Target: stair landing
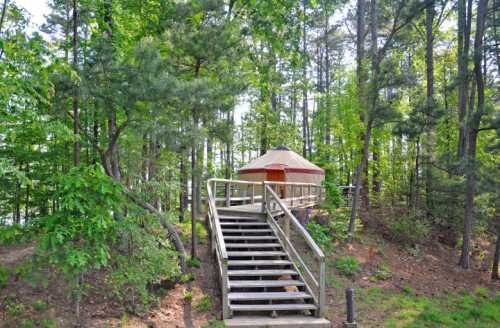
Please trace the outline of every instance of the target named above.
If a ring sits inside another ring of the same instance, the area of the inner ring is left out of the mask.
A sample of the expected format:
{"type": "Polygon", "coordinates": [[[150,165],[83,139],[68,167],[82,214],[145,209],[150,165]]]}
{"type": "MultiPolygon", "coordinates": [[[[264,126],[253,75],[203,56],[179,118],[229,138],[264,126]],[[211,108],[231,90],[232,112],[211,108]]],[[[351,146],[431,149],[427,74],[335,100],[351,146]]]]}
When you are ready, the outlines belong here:
{"type": "Polygon", "coordinates": [[[315,317],[298,315],[294,316],[289,315],[275,318],[260,316],[240,316],[224,320],[225,327],[230,328],[306,328],[330,328],[331,324],[330,321],[324,318],[319,318],[315,317]]]}

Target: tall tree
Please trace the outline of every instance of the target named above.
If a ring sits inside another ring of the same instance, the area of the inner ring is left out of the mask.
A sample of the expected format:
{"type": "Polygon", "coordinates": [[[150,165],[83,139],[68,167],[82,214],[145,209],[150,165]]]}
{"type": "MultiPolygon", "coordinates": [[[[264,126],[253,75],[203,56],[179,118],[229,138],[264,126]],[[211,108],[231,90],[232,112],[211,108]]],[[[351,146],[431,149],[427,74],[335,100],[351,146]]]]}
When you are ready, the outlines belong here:
{"type": "Polygon", "coordinates": [[[471,241],[474,200],[476,193],[476,185],[477,165],[476,161],[477,145],[477,140],[480,130],[481,120],[485,112],[485,83],[482,64],[484,57],[484,40],[485,26],[488,4],[488,0],[479,0],[477,8],[476,21],[476,28],[474,40],[474,53],[473,51],[474,66],[475,84],[477,88],[477,106],[468,114],[467,139],[467,155],[465,203],[462,251],[461,250],[460,265],[467,270],[470,266],[470,261],[471,241]]]}

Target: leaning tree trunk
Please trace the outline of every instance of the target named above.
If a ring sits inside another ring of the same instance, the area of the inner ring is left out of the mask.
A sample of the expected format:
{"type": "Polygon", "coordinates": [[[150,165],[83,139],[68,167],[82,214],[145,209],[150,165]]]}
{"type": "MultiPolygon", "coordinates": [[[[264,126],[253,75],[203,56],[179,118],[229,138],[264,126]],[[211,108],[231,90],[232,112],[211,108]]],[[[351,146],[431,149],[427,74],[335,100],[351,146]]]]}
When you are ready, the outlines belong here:
{"type": "Polygon", "coordinates": [[[174,246],[179,253],[179,263],[182,273],[186,272],[186,252],[184,246],[180,237],[178,233],[173,224],[172,224],[166,219],[164,215],[157,210],[154,206],[148,203],[143,200],[138,196],[129,190],[125,189],[127,197],[128,197],[136,204],[150,212],[158,218],[161,224],[167,231],[169,235],[168,238],[173,241],[174,246]]]}

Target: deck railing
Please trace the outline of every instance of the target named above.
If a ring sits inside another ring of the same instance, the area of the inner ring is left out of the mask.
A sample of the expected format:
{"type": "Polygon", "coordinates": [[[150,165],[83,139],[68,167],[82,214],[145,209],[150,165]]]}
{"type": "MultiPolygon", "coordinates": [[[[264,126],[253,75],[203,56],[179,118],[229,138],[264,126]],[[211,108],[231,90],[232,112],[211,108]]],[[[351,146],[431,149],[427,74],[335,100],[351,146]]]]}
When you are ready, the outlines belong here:
{"type": "Polygon", "coordinates": [[[227,272],[228,266],[228,257],[217,210],[214,193],[216,186],[214,181],[210,180],[207,183],[208,207],[208,217],[211,239],[211,248],[212,254],[215,254],[219,270],[220,284],[222,291],[222,300],[223,318],[229,318],[230,313],[227,294],[229,289],[227,272]]]}
{"type": "Polygon", "coordinates": [[[295,187],[309,187],[315,192],[306,196],[302,195],[299,200],[286,198],[282,199],[273,188],[273,185],[284,185],[281,183],[273,183],[265,184],[265,200],[263,204],[267,214],[268,221],[275,232],[280,239],[290,257],[297,267],[302,277],[306,283],[307,288],[313,297],[319,309],[316,316],[320,317],[324,316],[325,302],[325,280],[326,274],[325,261],[325,257],[323,252],[288,207],[286,202],[300,201],[310,206],[313,206],[313,200],[320,203],[323,192],[321,186],[308,184],[294,184],[295,187]],[[283,213],[275,218],[276,208],[283,213]],[[307,255],[312,254],[312,258],[307,255]]]}
{"type": "Polygon", "coordinates": [[[320,203],[324,197],[324,187],[315,184],[305,183],[267,181],[261,182],[221,179],[209,179],[207,183],[207,191],[208,215],[211,234],[211,251],[216,254],[221,282],[223,318],[229,318],[230,314],[227,294],[229,289],[227,270],[228,266],[228,258],[217,211],[217,206],[226,208],[238,205],[255,205],[262,213],[266,214],[268,222],[299,271],[318,307],[317,316],[324,317],[325,299],[325,259],[324,254],[295,216],[290,209],[311,207],[320,203]],[[312,260],[308,254],[312,254],[312,260]]]}

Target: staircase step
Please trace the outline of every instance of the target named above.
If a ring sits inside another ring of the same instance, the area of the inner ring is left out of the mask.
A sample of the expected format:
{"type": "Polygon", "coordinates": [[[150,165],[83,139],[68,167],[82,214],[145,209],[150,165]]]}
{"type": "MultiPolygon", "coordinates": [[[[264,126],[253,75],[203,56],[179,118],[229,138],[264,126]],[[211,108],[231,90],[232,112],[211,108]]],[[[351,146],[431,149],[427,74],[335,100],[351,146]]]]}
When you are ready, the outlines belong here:
{"type": "Polygon", "coordinates": [[[221,222],[220,225],[223,226],[269,226],[269,224],[265,222],[221,222]]]}
{"type": "Polygon", "coordinates": [[[244,233],[250,233],[267,232],[272,232],[272,230],[270,229],[222,229],[222,232],[231,233],[235,233],[239,232],[244,233]]]}
{"type": "Polygon", "coordinates": [[[247,221],[252,220],[259,221],[263,221],[264,219],[260,217],[249,217],[235,216],[223,215],[219,215],[219,219],[222,220],[243,220],[247,221]]]}
{"type": "Polygon", "coordinates": [[[287,253],[279,251],[229,251],[227,252],[228,256],[242,257],[249,256],[260,256],[264,257],[271,256],[285,256],[288,254],[287,253]]]}
{"type": "Polygon", "coordinates": [[[228,299],[231,301],[241,301],[264,300],[289,300],[306,299],[310,299],[313,297],[309,294],[304,292],[266,292],[236,293],[228,293],[228,299]]]}
{"type": "Polygon", "coordinates": [[[224,240],[276,240],[279,239],[275,236],[270,236],[266,235],[264,236],[224,236],[224,240]]]}
{"type": "Polygon", "coordinates": [[[273,276],[292,275],[297,275],[298,273],[294,270],[228,270],[228,275],[231,276],[273,276]]]}
{"type": "Polygon", "coordinates": [[[242,305],[239,304],[235,305],[230,305],[230,309],[234,311],[263,311],[286,310],[293,310],[297,311],[302,310],[316,310],[317,307],[313,304],[248,304],[242,305]]]}
{"type": "Polygon", "coordinates": [[[228,328],[331,328],[332,325],[328,319],[302,315],[289,315],[272,318],[267,315],[255,315],[251,316],[236,316],[230,319],[224,319],[224,326],[228,328]]]}
{"type": "Polygon", "coordinates": [[[228,266],[274,266],[287,265],[291,265],[292,263],[291,261],[285,260],[229,260],[228,262],[228,266]]]}
{"type": "Polygon", "coordinates": [[[304,286],[304,282],[297,280],[233,280],[229,282],[229,288],[249,288],[276,287],[299,286],[304,286]]]}
{"type": "Polygon", "coordinates": [[[272,248],[281,247],[281,244],[277,243],[227,243],[225,244],[226,248],[272,248]]]}

